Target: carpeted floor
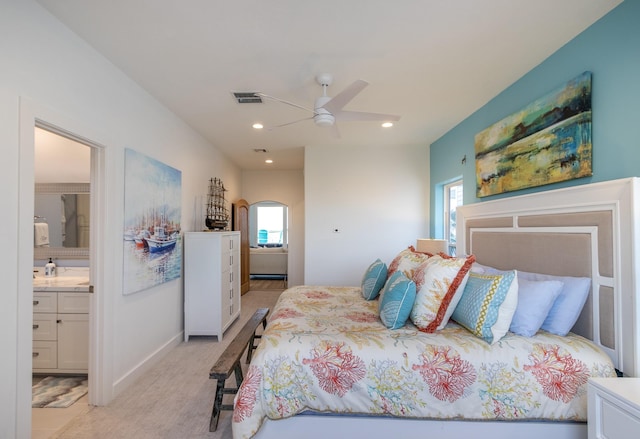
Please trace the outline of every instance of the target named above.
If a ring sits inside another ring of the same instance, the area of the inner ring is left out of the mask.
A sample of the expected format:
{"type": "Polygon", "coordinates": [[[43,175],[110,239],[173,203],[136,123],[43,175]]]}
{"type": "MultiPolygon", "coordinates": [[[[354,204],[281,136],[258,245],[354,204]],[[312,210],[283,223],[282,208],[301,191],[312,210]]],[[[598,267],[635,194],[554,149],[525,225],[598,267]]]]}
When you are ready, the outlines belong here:
{"type": "Polygon", "coordinates": [[[32,408],[66,408],[70,406],[87,393],[88,389],[87,382],[87,375],[82,376],[49,376],[37,382],[32,388],[32,408]]]}
{"type": "MultiPolygon", "coordinates": [[[[216,337],[192,337],[188,343],[182,343],[174,349],[143,377],[117,397],[107,407],[92,407],[88,412],[74,419],[53,437],[61,439],[110,439],[114,438],[159,439],[197,438],[220,439],[231,439],[231,411],[223,411],[220,417],[217,432],[208,432],[216,381],[209,378],[209,370],[221,353],[258,307],[273,307],[282,290],[251,291],[242,296],[242,308],[240,318],[226,331],[222,342],[217,342],[216,337]]],[[[234,395],[225,395],[225,403],[231,403],[234,395]]],[[[228,385],[236,384],[232,375],[228,385]]]]}

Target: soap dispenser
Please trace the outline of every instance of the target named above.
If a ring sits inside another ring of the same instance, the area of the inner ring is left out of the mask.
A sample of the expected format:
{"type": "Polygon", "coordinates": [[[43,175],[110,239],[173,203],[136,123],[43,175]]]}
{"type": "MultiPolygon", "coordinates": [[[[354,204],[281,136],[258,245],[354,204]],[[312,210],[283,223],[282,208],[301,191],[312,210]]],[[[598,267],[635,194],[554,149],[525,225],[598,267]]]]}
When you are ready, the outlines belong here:
{"type": "Polygon", "coordinates": [[[49,262],[45,265],[45,271],[44,273],[45,277],[54,277],[56,272],[56,266],[54,262],[53,263],[52,258],[49,258],[49,262]]]}

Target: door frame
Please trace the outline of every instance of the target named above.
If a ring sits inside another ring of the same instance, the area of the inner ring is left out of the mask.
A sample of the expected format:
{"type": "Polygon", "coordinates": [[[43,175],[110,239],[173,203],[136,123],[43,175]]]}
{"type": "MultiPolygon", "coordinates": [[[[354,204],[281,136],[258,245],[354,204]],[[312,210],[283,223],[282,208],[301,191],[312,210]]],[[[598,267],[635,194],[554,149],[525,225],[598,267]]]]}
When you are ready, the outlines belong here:
{"type": "Polygon", "coordinates": [[[31,437],[32,337],[33,293],[32,274],[34,253],[32,224],[34,212],[34,169],[35,127],[38,126],[64,135],[91,147],[91,201],[90,274],[94,292],[90,302],[89,331],[89,403],[93,405],[106,405],[113,397],[113,372],[111,364],[105,360],[113,355],[112,341],[113,333],[109,329],[113,322],[111,301],[104,292],[109,290],[111,282],[106,275],[105,234],[110,225],[106,222],[107,202],[106,182],[108,151],[104,137],[93,127],[25,97],[19,97],[19,173],[18,194],[20,202],[18,216],[18,295],[17,312],[16,429],[17,437],[31,437]]]}

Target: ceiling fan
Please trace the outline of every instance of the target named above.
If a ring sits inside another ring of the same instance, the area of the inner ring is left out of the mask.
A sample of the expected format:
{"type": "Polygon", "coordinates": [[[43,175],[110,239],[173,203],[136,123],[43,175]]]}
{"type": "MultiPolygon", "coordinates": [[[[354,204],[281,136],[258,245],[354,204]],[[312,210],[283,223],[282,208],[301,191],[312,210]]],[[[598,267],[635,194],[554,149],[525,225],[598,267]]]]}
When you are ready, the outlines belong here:
{"type": "Polygon", "coordinates": [[[328,86],[332,84],[333,80],[333,76],[328,73],[323,73],[316,76],[316,81],[322,86],[323,94],[315,100],[313,109],[308,108],[300,105],[259,92],[255,93],[256,96],[276,101],[313,113],[312,116],[278,125],[271,127],[275,128],[283,127],[307,120],[313,120],[316,125],[323,127],[332,127],[334,136],[339,137],[339,133],[337,129],[336,121],[378,121],[385,122],[398,121],[401,117],[396,115],[343,110],[343,107],[347,104],[370,83],[363,80],[357,80],[335,96],[331,97],[327,95],[328,86]]]}

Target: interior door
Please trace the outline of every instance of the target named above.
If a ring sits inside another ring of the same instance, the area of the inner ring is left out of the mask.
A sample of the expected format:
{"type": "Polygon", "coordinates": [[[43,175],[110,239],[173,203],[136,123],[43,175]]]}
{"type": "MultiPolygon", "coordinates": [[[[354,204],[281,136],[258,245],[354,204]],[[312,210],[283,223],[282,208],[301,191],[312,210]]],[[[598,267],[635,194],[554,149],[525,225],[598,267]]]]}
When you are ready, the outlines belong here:
{"type": "Polygon", "coordinates": [[[234,222],[233,226],[234,230],[241,232],[240,249],[241,253],[241,293],[242,295],[249,291],[250,287],[250,281],[249,266],[250,258],[249,249],[249,205],[247,201],[243,199],[239,199],[233,206],[234,212],[234,222]]]}

